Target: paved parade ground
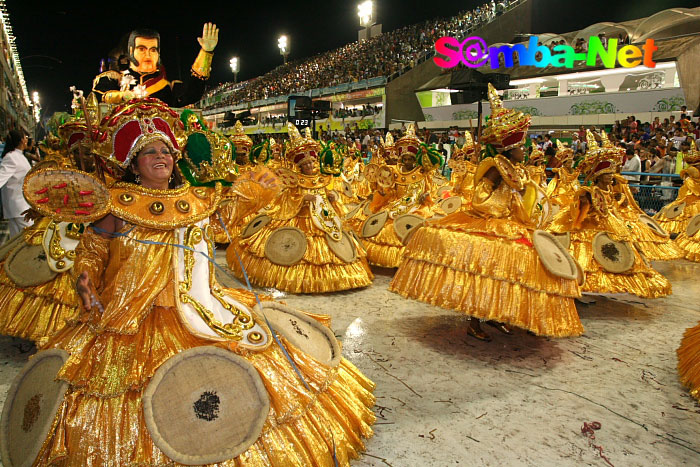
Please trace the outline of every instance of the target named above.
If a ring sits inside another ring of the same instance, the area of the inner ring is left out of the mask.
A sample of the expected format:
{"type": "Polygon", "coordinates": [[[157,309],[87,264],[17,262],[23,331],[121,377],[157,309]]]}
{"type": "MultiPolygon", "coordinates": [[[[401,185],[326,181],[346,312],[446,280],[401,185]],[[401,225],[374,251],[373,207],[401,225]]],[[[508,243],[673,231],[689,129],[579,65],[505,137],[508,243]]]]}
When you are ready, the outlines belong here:
{"type": "MultiPolygon", "coordinates": [[[[697,284],[700,264],[680,262],[654,264],[673,283],[673,295],[663,299],[597,298],[595,303],[577,305],[586,331],[582,337],[558,340],[538,338],[517,329],[514,336],[503,335],[487,325],[483,328],[494,337],[490,344],[466,336],[467,319],[459,314],[403,298],[387,290],[392,271],[375,269],[376,278],[371,288],[316,296],[274,294],[291,306],[333,316],[333,328],[343,344],[344,354],[377,384],[375,436],[367,444],[366,454],[352,465],[365,466],[526,465],[608,465],[623,466],[650,465],[700,465],[700,407],[678,381],[676,351],[684,331],[700,320],[700,288],[697,284]],[[594,440],[582,433],[583,425],[599,422],[594,440]]],[[[0,340],[0,403],[14,376],[35,349],[29,342],[2,336],[0,340]]],[[[220,281],[232,286],[231,279],[221,274],[220,281]]],[[[222,254],[218,261],[225,266],[222,254]]]]}

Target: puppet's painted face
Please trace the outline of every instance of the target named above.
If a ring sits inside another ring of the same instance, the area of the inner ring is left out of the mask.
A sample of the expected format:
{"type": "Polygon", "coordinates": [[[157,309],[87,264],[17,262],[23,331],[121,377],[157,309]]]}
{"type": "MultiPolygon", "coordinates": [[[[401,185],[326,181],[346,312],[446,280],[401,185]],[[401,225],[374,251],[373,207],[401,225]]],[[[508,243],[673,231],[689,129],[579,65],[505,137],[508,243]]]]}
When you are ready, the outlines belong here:
{"type": "Polygon", "coordinates": [[[159,48],[158,39],[152,38],[136,37],[134,42],[135,46],[131,53],[138,63],[138,65],[131,64],[131,68],[136,71],[142,73],[154,73],[157,69],[159,58],[159,48]]]}

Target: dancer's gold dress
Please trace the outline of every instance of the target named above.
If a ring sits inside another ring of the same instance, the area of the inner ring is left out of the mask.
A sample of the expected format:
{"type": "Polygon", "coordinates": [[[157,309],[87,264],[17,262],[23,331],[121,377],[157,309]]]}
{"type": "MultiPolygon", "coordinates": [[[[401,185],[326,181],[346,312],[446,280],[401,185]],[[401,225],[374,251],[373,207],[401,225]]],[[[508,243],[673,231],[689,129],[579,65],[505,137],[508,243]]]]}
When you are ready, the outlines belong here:
{"type": "Polygon", "coordinates": [[[645,214],[636,201],[630,189],[628,181],[622,175],[614,174],[613,196],[617,202],[616,211],[627,227],[637,249],[647,260],[664,261],[684,258],[683,251],[667,236],[662,236],[656,233],[645,223],[640,220],[640,215],[645,214]]]}
{"type": "Polygon", "coordinates": [[[576,281],[556,277],[543,266],[531,242],[539,214],[535,212],[534,192],[525,199],[507,182],[515,173],[521,182],[532,185],[523,166],[513,164],[502,155],[482,161],[476,174],[482,175],[491,167],[496,167],[504,179],[496,186],[486,177],[477,177],[471,208],[456,212],[444,218],[430,222],[414,234],[406,248],[404,259],[391,284],[390,289],[404,296],[458,311],[479,319],[499,321],[529,330],[536,334],[556,337],[577,336],[584,332],[573,300],[581,295],[576,281]]]}
{"type": "Polygon", "coordinates": [[[388,268],[395,268],[400,266],[405,247],[394,230],[393,223],[395,218],[403,214],[414,214],[427,219],[433,214],[434,202],[430,194],[434,189],[431,172],[418,166],[408,172],[404,172],[397,166],[384,166],[385,169],[390,171],[393,182],[390,188],[386,188],[383,196],[378,190],[374,194],[369,209],[373,215],[383,210],[388,211],[389,217],[380,232],[375,236],[361,239],[367,252],[367,260],[373,265],[388,268]]]}
{"type": "Polygon", "coordinates": [[[681,383],[689,389],[691,396],[700,401],[700,322],[697,325],[686,330],[677,351],[678,363],[678,370],[681,383]]]}
{"type": "Polygon", "coordinates": [[[266,226],[248,238],[237,238],[227,249],[227,263],[238,277],[243,278],[239,257],[243,264],[251,281],[255,284],[264,287],[272,287],[292,293],[318,293],[351,289],[368,286],[372,283],[373,276],[361,247],[351,235],[351,240],[354,244],[358,254],[356,260],[351,263],[347,263],[334,254],[328,245],[325,231],[318,228],[313,221],[310,204],[303,199],[306,194],[318,195],[322,198],[330,216],[336,215],[343,210],[337,202],[331,203],[328,198],[330,191],[328,187],[333,177],[324,175],[308,176],[298,175],[300,182],[297,186],[287,187],[270,205],[264,212],[271,220],[266,226]],[[272,263],[265,255],[265,246],[272,233],[280,227],[294,227],[299,229],[305,234],[307,241],[307,248],[303,258],[298,263],[291,266],[285,266],[272,263]]]}
{"type": "MultiPolygon", "coordinates": [[[[148,219],[152,226],[147,228],[138,218],[148,216],[148,205],[140,206],[138,202],[131,207],[122,207],[118,214],[126,216],[130,223],[121,232],[127,235],[106,239],[89,229],[79,247],[75,273],[87,271],[97,289],[105,312],[92,311],[75,320],[50,340],[46,348],[63,348],[71,355],[57,377],[69,383],[69,389],[35,465],[97,466],[104,465],[175,465],[155,446],[144,421],[141,395],[154,373],[168,358],[192,347],[214,345],[237,353],[256,368],[270,397],[271,408],[260,437],[248,450],[236,458],[219,464],[229,466],[334,466],[333,446],[340,465],[347,465],[363,448],[362,437],[372,436],[371,425],[376,418],[370,409],[374,402],[371,392],[373,384],[345,359],[336,369],[324,366],[284,340],[291,357],[311,389],[305,387],[275,342],[264,351],[244,349],[234,340],[212,340],[193,333],[181,314],[178,293],[176,261],[177,248],[164,245],[182,242],[176,228],[168,228],[168,211],[156,219],[148,219]]],[[[272,192],[253,183],[238,187],[238,197],[226,206],[226,218],[234,223],[271,200],[272,192]]],[[[203,189],[211,207],[217,203],[218,189],[189,188],[155,191],[131,185],[127,189],[139,197],[158,196],[187,200],[193,208],[202,205],[203,189]]],[[[255,303],[253,295],[244,290],[218,289],[250,307],[255,303]]]]}
{"type": "Polygon", "coordinates": [[[474,176],[476,172],[477,165],[467,160],[454,161],[452,159],[449,163],[450,167],[453,169],[451,181],[453,186],[452,193],[462,198],[462,206],[465,207],[469,206],[472,200],[473,192],[473,186],[474,176]]]}
{"type": "Polygon", "coordinates": [[[290,141],[285,156],[298,171],[279,169],[278,173],[285,182],[286,188],[266,208],[264,212],[270,220],[267,224],[248,238],[236,238],[227,249],[227,263],[238,277],[243,277],[242,263],[250,280],[259,286],[272,287],[292,293],[317,293],[344,290],[368,286],[374,280],[363,250],[353,236],[349,234],[349,239],[357,254],[354,260],[348,263],[335,254],[329,245],[329,236],[342,234],[342,222],[340,216],[344,211],[337,198],[331,202],[333,176],[320,173],[321,162],[319,154],[320,146],[308,133],[303,139],[298,130],[290,122],[289,126],[290,141]],[[267,242],[276,230],[283,227],[298,228],[306,237],[307,247],[301,260],[291,265],[274,264],[265,254],[267,242]],[[305,176],[301,171],[301,165],[312,162],[315,174],[305,176]],[[315,197],[313,204],[305,200],[306,195],[315,197]]]}
{"type": "Polygon", "coordinates": [[[680,234],[685,233],[689,220],[700,213],[700,171],[698,167],[694,166],[689,166],[681,172],[684,182],[678,193],[676,200],[666,206],[655,215],[657,222],[668,232],[674,234],[680,234]],[[681,204],[685,206],[678,216],[668,217],[668,213],[681,204]]]}
{"type": "MultiPolygon", "coordinates": [[[[5,270],[3,259],[0,263],[0,334],[23,338],[40,343],[63,327],[67,320],[73,319],[79,314],[78,297],[75,291],[73,279],[69,271],[58,273],[55,278],[43,284],[30,287],[20,287],[8,276],[5,270]]],[[[42,218],[33,225],[25,229],[22,235],[26,243],[32,245],[41,245],[43,234],[52,220],[48,218],[42,218]]]]}
{"type": "Polygon", "coordinates": [[[582,288],[583,292],[602,293],[627,293],[646,298],[655,298],[671,294],[671,285],[665,277],[652,268],[633,246],[634,265],[630,271],[623,273],[612,273],[604,269],[602,265],[595,260],[593,253],[593,239],[599,232],[607,232],[612,239],[631,243],[635,240],[631,232],[616,210],[617,205],[611,192],[594,186],[580,188],[576,195],[576,201],[563,209],[557,214],[548,228],[551,232],[561,234],[570,233],[570,242],[569,251],[585,272],[586,280],[582,288]]]}
{"type": "Polygon", "coordinates": [[[578,179],[579,175],[579,171],[575,169],[571,170],[564,167],[552,168],[554,175],[547,186],[546,193],[552,203],[556,205],[560,209],[571,204],[575,201],[575,195],[580,186],[578,179]]]}

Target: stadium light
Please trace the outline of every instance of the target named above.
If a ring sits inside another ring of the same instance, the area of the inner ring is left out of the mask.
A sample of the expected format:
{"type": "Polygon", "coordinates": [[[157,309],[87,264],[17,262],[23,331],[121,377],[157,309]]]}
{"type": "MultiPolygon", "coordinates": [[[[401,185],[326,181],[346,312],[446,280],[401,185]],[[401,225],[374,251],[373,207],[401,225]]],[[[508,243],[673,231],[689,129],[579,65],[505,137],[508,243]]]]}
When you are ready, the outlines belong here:
{"type": "Polygon", "coordinates": [[[287,61],[287,57],[289,53],[289,41],[287,35],[283,35],[279,37],[278,42],[278,47],[280,50],[280,54],[283,56],[284,60],[285,65],[287,61]]]}
{"type": "Polygon", "coordinates": [[[373,1],[367,0],[358,5],[358,15],[360,19],[360,25],[366,28],[368,28],[374,24],[373,12],[374,6],[373,1]]]}
{"type": "Polygon", "coordinates": [[[237,83],[237,74],[239,71],[239,58],[237,57],[232,57],[230,60],[230,66],[232,71],[234,75],[234,84],[237,83]]]}

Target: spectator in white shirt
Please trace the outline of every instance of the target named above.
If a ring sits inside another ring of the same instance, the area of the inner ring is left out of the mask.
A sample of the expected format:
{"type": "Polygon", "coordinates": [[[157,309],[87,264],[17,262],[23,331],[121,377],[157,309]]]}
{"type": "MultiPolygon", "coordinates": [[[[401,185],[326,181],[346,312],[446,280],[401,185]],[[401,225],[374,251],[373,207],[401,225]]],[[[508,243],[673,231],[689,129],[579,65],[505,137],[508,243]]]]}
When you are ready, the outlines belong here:
{"type": "MultiPolygon", "coordinates": [[[[622,172],[641,172],[641,160],[638,154],[635,153],[633,149],[627,149],[627,156],[628,158],[622,168],[622,172]]],[[[633,181],[640,182],[640,175],[625,175],[623,177],[629,181],[633,181]]]]}
{"type": "Polygon", "coordinates": [[[28,137],[16,130],[10,130],[0,161],[0,195],[2,199],[3,217],[8,220],[10,237],[11,238],[18,234],[26,227],[30,226],[31,222],[24,221],[23,215],[30,207],[24,197],[22,188],[25,176],[31,167],[23,152],[27,145],[28,137]]]}

